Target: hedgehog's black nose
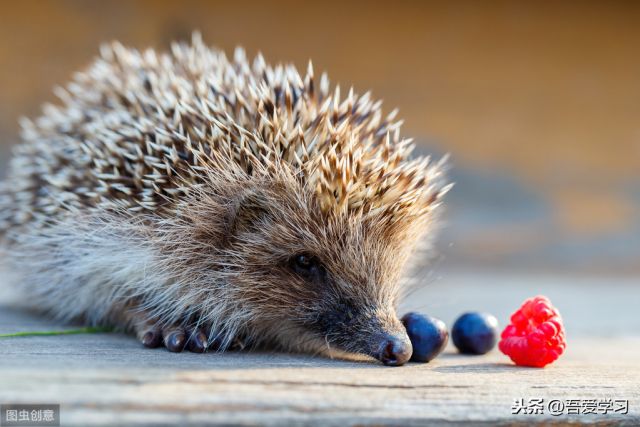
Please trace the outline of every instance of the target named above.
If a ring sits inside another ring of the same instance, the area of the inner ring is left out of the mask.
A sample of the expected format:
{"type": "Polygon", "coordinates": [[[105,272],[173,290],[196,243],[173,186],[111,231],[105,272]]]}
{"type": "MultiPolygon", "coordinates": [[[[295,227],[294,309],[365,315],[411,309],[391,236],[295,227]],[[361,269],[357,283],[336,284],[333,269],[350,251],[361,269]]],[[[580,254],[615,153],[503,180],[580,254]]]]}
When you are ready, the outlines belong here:
{"type": "Polygon", "coordinates": [[[388,366],[400,366],[406,363],[411,358],[413,349],[408,337],[393,336],[389,335],[384,338],[381,348],[379,359],[381,361],[388,366]]]}

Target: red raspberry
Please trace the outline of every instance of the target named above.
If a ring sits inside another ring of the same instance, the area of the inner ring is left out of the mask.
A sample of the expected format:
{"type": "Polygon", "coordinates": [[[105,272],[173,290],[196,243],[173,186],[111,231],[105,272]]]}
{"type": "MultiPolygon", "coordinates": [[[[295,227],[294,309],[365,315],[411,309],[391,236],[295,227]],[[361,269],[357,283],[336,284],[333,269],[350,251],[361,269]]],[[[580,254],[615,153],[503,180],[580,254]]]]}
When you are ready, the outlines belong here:
{"type": "Polygon", "coordinates": [[[559,312],[545,296],[538,296],[526,300],[520,308],[511,317],[511,323],[503,330],[499,344],[500,351],[511,358],[516,365],[525,366],[542,367],[553,362],[564,352],[566,345],[564,329],[559,312]]]}

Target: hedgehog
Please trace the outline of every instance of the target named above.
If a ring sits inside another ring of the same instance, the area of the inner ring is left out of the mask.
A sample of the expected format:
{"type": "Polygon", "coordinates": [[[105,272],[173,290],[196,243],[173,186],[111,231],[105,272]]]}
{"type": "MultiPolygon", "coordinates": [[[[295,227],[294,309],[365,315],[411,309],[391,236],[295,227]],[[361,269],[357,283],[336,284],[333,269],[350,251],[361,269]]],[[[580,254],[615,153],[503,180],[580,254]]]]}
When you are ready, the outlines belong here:
{"type": "Polygon", "coordinates": [[[447,161],[411,155],[414,143],[400,136],[401,121],[396,120],[397,110],[383,116],[381,104],[368,93],[341,95],[340,86],[331,87],[326,74],[317,79],[310,61],[304,77],[292,64],[269,66],[260,53],[251,61],[241,47],[230,56],[205,44],[197,32],[190,42],[174,42],[168,52],[130,49],[117,42],[102,46],[98,58],[66,86],[54,90],[60,102],[44,106],[41,118],[21,121],[22,132],[1,190],[0,232],[10,266],[20,274],[19,287],[33,306],[63,320],[105,325],[133,334],[147,347],[164,347],[173,352],[256,348],[328,356],[365,355],[392,366],[406,363],[413,348],[395,310],[408,286],[403,274],[412,258],[433,241],[442,198],[451,187],[445,178],[447,161]]]}

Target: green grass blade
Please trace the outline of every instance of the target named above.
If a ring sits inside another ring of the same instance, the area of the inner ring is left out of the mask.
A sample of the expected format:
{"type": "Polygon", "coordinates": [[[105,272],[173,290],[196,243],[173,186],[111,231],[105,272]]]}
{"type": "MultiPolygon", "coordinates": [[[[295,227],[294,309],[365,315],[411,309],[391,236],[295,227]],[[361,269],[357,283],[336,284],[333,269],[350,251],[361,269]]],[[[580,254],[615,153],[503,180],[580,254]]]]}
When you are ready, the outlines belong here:
{"type": "Polygon", "coordinates": [[[31,331],[12,333],[4,334],[0,334],[0,338],[22,337],[35,336],[44,336],[67,335],[77,334],[92,333],[97,333],[112,332],[114,328],[106,327],[83,327],[85,328],[72,329],[57,331],[31,331]]]}

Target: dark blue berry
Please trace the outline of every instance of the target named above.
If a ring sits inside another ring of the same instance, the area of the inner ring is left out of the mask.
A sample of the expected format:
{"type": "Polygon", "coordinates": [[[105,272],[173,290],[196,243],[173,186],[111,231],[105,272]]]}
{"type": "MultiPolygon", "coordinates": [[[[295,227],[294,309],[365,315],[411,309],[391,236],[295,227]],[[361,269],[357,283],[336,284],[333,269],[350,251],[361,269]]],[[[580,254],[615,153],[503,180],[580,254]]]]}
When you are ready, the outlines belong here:
{"type": "Polygon", "coordinates": [[[405,327],[413,347],[413,353],[410,360],[416,362],[428,362],[436,357],[445,347],[448,341],[449,334],[446,325],[441,320],[413,312],[411,312],[404,315],[401,320],[405,327]]]}
{"type": "Polygon", "coordinates": [[[460,316],[455,322],[452,329],[452,336],[453,342],[460,352],[466,354],[484,354],[493,349],[496,344],[498,336],[498,323],[496,318],[491,314],[475,312],[468,312],[460,316]]]}

